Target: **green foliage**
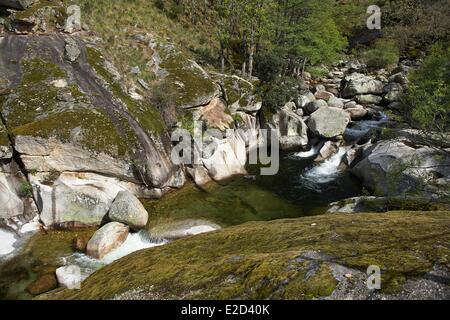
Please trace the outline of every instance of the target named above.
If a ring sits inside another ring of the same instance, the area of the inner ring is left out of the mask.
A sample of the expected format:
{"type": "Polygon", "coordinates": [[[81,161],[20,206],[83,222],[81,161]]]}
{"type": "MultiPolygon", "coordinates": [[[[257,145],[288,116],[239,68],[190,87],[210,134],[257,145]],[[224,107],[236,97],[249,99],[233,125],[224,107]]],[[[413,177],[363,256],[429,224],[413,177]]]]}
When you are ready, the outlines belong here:
{"type": "Polygon", "coordinates": [[[428,137],[430,143],[438,146],[445,147],[450,146],[450,93],[449,89],[450,85],[450,49],[448,44],[436,44],[432,48],[430,53],[419,69],[411,73],[409,77],[410,83],[408,88],[402,99],[402,113],[409,124],[415,128],[422,130],[424,134],[428,137]]]}
{"type": "Polygon", "coordinates": [[[22,198],[29,198],[33,197],[33,189],[30,183],[28,182],[22,182],[19,188],[19,196],[22,198]]]}
{"type": "Polygon", "coordinates": [[[261,96],[264,102],[264,108],[268,108],[273,113],[277,108],[282,107],[285,103],[289,101],[293,98],[298,94],[297,89],[298,83],[296,79],[288,77],[285,77],[276,81],[265,84],[261,84],[257,89],[258,94],[261,96]]]}
{"type": "Polygon", "coordinates": [[[408,53],[415,49],[422,50],[428,46],[439,41],[448,41],[450,28],[449,5],[448,0],[436,0],[432,1],[414,0],[390,0],[386,1],[381,1],[383,16],[383,25],[385,29],[385,34],[395,40],[402,54],[408,53]]]}
{"type": "Polygon", "coordinates": [[[347,41],[340,33],[333,16],[335,1],[326,0],[324,1],[306,1],[305,6],[309,13],[299,27],[295,32],[294,37],[298,39],[296,49],[300,55],[308,59],[312,64],[329,63],[336,61],[347,45],[347,41]]]}
{"type": "Polygon", "coordinates": [[[399,50],[395,42],[391,40],[385,39],[378,39],[369,49],[363,49],[355,53],[369,68],[378,69],[385,68],[397,64],[399,60],[399,50]]]}
{"type": "Polygon", "coordinates": [[[284,65],[284,59],[278,50],[265,50],[258,53],[256,57],[257,62],[256,68],[256,72],[260,80],[265,83],[269,83],[275,81],[278,76],[282,73],[284,65]]]}
{"type": "Polygon", "coordinates": [[[317,78],[323,78],[327,76],[329,72],[326,68],[319,66],[311,66],[306,69],[306,70],[311,73],[311,75],[317,78]]]}

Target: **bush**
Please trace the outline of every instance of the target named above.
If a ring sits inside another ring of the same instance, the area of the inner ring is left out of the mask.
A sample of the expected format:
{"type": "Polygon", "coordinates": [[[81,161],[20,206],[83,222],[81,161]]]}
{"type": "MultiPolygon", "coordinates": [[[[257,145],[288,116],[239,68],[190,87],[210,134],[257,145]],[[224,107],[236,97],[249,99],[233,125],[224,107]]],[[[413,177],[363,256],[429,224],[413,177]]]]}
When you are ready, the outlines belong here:
{"type": "Polygon", "coordinates": [[[258,93],[262,98],[264,102],[264,106],[273,112],[279,107],[281,107],[288,102],[298,94],[297,88],[298,84],[297,80],[293,78],[284,78],[284,79],[272,82],[267,84],[261,85],[257,88],[258,93]]]}
{"type": "Polygon", "coordinates": [[[255,66],[255,74],[262,82],[267,83],[275,81],[277,77],[281,74],[283,68],[284,62],[284,58],[282,54],[276,50],[269,50],[258,53],[255,58],[256,63],[255,66]]]}
{"type": "Polygon", "coordinates": [[[307,70],[313,77],[318,78],[324,78],[328,76],[329,72],[326,68],[318,66],[310,66],[312,67],[308,67],[307,70]]]}
{"type": "Polygon", "coordinates": [[[19,192],[19,196],[22,198],[29,198],[33,197],[33,189],[30,183],[26,182],[24,182],[20,185],[19,192]]]}
{"type": "Polygon", "coordinates": [[[409,77],[409,86],[402,98],[402,113],[406,121],[413,127],[422,131],[430,144],[440,147],[450,147],[450,93],[448,88],[450,87],[450,50],[448,45],[436,44],[432,48],[430,53],[423,63],[420,68],[412,72],[409,77]]]}
{"type": "Polygon", "coordinates": [[[359,51],[355,54],[370,68],[377,69],[385,68],[391,65],[397,64],[399,60],[399,50],[397,46],[393,41],[385,39],[379,39],[368,49],[359,51]]]}

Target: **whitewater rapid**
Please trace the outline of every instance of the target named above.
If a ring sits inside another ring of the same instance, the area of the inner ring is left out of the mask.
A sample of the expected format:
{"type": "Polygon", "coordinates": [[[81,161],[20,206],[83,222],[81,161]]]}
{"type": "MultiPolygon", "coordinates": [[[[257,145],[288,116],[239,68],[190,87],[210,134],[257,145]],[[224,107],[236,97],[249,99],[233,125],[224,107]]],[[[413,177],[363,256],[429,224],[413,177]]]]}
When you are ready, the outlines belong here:
{"type": "Polygon", "coordinates": [[[352,147],[340,147],[338,152],[333,156],[323,162],[319,164],[314,166],[302,174],[301,179],[303,185],[312,190],[321,191],[321,186],[329,183],[335,180],[341,174],[340,165],[344,156],[352,147]]]}

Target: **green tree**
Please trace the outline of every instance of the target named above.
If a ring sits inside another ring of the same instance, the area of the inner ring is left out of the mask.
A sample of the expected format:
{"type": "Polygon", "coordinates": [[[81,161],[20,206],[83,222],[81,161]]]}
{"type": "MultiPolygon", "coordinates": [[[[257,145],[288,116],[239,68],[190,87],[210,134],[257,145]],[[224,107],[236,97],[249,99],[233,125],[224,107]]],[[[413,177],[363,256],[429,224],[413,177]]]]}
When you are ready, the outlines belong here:
{"type": "Polygon", "coordinates": [[[405,119],[412,127],[421,130],[428,144],[442,148],[446,148],[450,147],[450,94],[449,90],[450,86],[450,49],[448,44],[437,44],[433,46],[430,53],[419,69],[411,73],[409,77],[410,82],[409,86],[402,99],[402,108],[405,119]]]}

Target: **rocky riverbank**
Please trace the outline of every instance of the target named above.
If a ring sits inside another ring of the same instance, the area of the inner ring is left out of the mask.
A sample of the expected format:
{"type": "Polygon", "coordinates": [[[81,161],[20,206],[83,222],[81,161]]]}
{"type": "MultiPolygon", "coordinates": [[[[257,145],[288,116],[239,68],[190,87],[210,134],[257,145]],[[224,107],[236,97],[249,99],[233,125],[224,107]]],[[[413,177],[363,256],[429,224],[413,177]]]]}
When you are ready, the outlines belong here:
{"type": "MultiPolygon", "coordinates": [[[[274,110],[268,110],[257,93],[258,79],[247,80],[236,74],[223,74],[195,61],[192,55],[166,37],[140,31],[130,35],[131,45],[139,51],[144,64],[132,67],[128,76],[121,73],[113,56],[108,55],[105,44],[87,25],[71,23],[61,3],[50,1],[0,1],[0,5],[10,8],[0,20],[0,247],[0,260],[6,260],[5,277],[18,273],[17,290],[34,296],[72,283],[72,268],[81,266],[83,279],[100,268],[135,251],[165,244],[170,241],[250,222],[328,213],[385,212],[394,210],[447,211],[450,186],[450,150],[437,150],[421,142],[416,131],[401,126],[389,117],[391,111],[398,111],[401,94],[408,87],[408,74],[420,62],[405,60],[387,69],[373,70],[351,57],[329,68],[327,76],[317,77],[305,72],[298,77],[294,96],[274,110]],[[267,129],[279,139],[283,160],[279,175],[270,178],[258,177],[249,164],[249,151],[265,140],[260,129],[267,129]],[[23,258],[30,245],[24,241],[34,233],[44,244],[56,234],[61,240],[53,252],[39,251],[39,258],[23,258]],[[175,163],[171,156],[175,147],[189,143],[200,161],[195,165],[175,163]],[[179,128],[193,135],[198,134],[197,121],[203,122],[202,131],[207,131],[201,151],[191,138],[173,143],[170,136],[179,128]],[[226,129],[243,129],[228,134],[226,129]]],[[[319,257],[320,263],[306,273],[325,275],[325,283],[298,282],[303,295],[294,298],[340,297],[342,293],[328,287],[343,277],[330,274],[328,268],[341,267],[319,257]]],[[[272,286],[266,295],[266,284],[258,284],[236,293],[236,297],[290,297],[292,293],[282,293],[272,286]]],[[[328,215],[320,218],[330,227],[350,217],[328,215]]],[[[395,219],[404,220],[396,214],[391,218],[374,215],[374,219],[390,228],[395,219]]],[[[199,297],[235,297],[226,290],[218,292],[199,293],[199,297]]],[[[434,226],[433,216],[447,224],[444,213],[430,213],[425,222],[434,226]]],[[[196,285],[186,287],[187,292],[170,292],[175,297],[198,297],[189,292],[196,285]]],[[[310,248],[302,254],[321,257],[320,248],[310,248]]],[[[301,230],[310,221],[306,219],[294,222],[301,230]]],[[[0,294],[8,296],[10,288],[2,283],[0,294]]],[[[230,275],[229,283],[239,282],[239,275],[230,275]]],[[[282,226],[281,222],[268,224],[270,229],[282,226]]],[[[260,223],[251,232],[267,228],[260,223]]],[[[407,213],[416,222],[423,218],[407,213]]],[[[256,268],[266,268],[259,259],[256,268]]],[[[285,237],[271,230],[273,237],[285,237]]],[[[108,297],[123,293],[122,288],[108,297]]],[[[139,282],[132,290],[141,290],[139,282]]],[[[296,231],[287,227],[288,234],[296,231]]]]}

